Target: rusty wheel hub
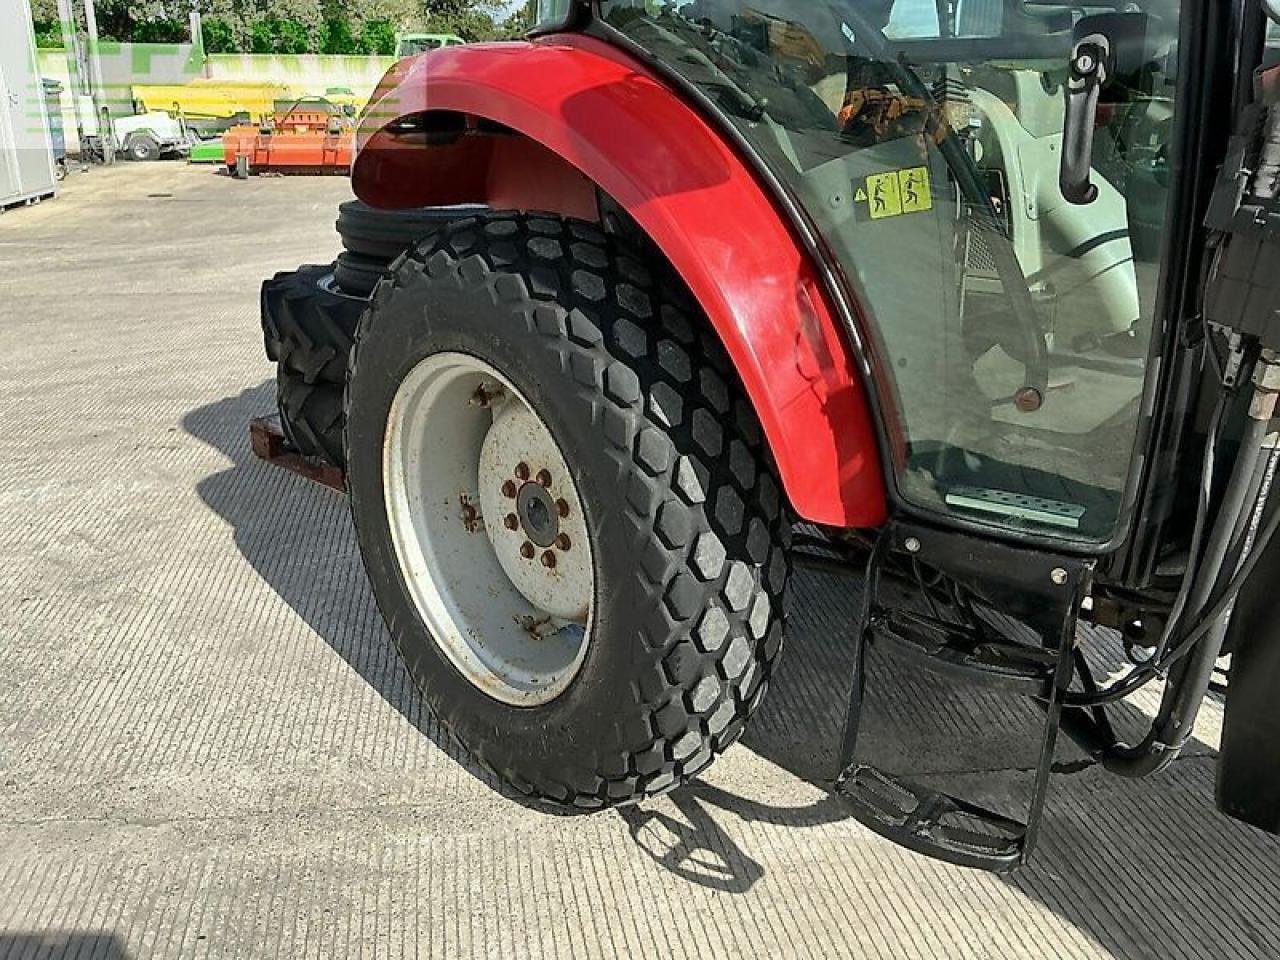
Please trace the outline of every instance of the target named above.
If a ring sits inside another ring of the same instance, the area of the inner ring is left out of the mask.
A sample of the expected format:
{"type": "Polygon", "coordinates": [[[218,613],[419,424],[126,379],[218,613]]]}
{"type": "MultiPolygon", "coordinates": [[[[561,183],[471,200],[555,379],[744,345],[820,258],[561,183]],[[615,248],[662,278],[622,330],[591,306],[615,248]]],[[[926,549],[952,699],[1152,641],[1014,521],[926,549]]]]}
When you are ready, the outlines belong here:
{"type": "Polygon", "coordinates": [[[405,582],[435,640],[469,681],[495,698],[518,705],[542,704],[560,694],[576,674],[586,653],[594,595],[594,572],[584,510],[572,473],[552,433],[528,401],[500,372],[475,356],[445,352],[425,358],[404,379],[393,402],[383,447],[387,514],[405,582]]]}

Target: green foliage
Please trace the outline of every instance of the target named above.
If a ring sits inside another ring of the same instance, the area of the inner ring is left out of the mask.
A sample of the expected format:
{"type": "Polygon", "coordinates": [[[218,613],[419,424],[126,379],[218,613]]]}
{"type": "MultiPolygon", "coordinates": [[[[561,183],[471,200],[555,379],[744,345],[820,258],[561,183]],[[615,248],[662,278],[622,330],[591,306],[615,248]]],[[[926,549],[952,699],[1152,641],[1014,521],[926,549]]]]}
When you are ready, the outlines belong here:
{"type": "MultiPolygon", "coordinates": [[[[456,34],[471,42],[517,37],[528,27],[525,8],[511,12],[510,0],[266,0],[194,0],[203,15],[202,36],[206,53],[321,53],[394,55],[397,33],[416,31],[456,34]]],[[[146,42],[183,42],[188,40],[187,14],[193,0],[95,0],[100,33],[103,40],[146,42]]],[[[39,47],[61,46],[56,0],[30,0],[39,47]]]]}
{"type": "Polygon", "coordinates": [[[131,41],[146,43],[175,43],[184,42],[189,39],[189,26],[186,22],[174,19],[157,19],[141,21],[134,23],[131,34],[131,41]]]}
{"type": "Polygon", "coordinates": [[[349,23],[344,17],[328,17],[321,26],[319,41],[319,52],[325,54],[351,54],[357,52],[357,42],[349,23]]]}
{"type": "Polygon", "coordinates": [[[310,52],[313,48],[313,44],[306,28],[293,20],[279,20],[276,30],[276,51],[285,54],[300,54],[310,52]]]}
{"type": "Polygon", "coordinates": [[[386,20],[368,20],[363,26],[357,46],[356,52],[375,55],[394,55],[396,48],[396,32],[395,25],[386,20]]]}
{"type": "Polygon", "coordinates": [[[234,30],[224,19],[202,19],[201,28],[203,46],[206,54],[225,53],[237,52],[236,36],[234,30]]]}
{"type": "Polygon", "coordinates": [[[293,20],[271,16],[254,22],[250,28],[250,52],[261,54],[299,54],[308,52],[312,47],[311,39],[305,27],[293,20]]]}
{"type": "Polygon", "coordinates": [[[63,46],[62,36],[60,26],[57,20],[33,20],[36,47],[44,49],[57,49],[63,46]]]}

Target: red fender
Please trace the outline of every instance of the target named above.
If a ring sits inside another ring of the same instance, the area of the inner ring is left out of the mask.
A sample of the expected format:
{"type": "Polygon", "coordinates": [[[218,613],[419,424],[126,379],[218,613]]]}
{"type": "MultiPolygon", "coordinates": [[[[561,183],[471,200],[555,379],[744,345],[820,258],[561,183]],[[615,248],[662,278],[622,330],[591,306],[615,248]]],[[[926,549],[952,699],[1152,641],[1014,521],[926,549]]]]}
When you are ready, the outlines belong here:
{"type": "Polygon", "coordinates": [[[886,498],[869,407],[856,374],[855,360],[809,257],[739,154],[673,91],[625,53],[589,37],[564,34],[530,42],[449,47],[399,63],[385,76],[360,123],[352,182],[358,197],[378,207],[483,201],[512,207],[513,180],[552,182],[553,202],[541,200],[541,208],[595,218],[595,185],[621,205],[664,253],[702,306],[724,344],[755,407],[792,506],[802,519],[835,526],[872,527],[885,521],[886,498]],[[463,136],[440,148],[396,120],[429,111],[447,111],[468,117],[475,133],[477,119],[493,121],[525,136],[463,136]],[[559,158],[571,165],[568,177],[551,174],[559,158]],[[503,153],[502,141],[526,145],[503,153]]]}

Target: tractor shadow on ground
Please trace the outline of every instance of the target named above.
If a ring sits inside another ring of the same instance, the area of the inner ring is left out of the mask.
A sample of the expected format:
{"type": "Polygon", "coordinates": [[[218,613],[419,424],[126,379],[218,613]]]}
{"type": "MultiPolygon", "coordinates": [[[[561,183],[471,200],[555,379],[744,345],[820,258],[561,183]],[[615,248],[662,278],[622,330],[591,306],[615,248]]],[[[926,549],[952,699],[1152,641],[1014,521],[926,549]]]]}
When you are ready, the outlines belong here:
{"type": "Polygon", "coordinates": [[[231,526],[236,546],[259,576],[370,686],[410,724],[487,785],[497,789],[496,781],[465,758],[463,750],[432,716],[405,669],[382,622],[364,572],[344,495],[262,461],[252,453],[249,441],[250,419],[275,412],[275,383],[270,381],[186,413],[181,425],[190,434],[222,452],[230,466],[198,483],[196,491],[205,503],[231,526]]]}
{"type": "Polygon", "coordinates": [[[109,932],[66,930],[48,930],[44,931],[0,932],[0,958],[27,958],[75,957],[87,960],[128,960],[133,956],[119,936],[109,932]]]}

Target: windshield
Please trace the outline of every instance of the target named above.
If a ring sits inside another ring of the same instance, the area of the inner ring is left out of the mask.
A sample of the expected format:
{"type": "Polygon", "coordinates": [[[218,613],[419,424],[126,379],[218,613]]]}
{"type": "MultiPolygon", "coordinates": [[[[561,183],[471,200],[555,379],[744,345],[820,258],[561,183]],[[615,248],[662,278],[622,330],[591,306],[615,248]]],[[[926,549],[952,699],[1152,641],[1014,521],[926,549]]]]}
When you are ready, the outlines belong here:
{"type": "Polygon", "coordinates": [[[1091,201],[1068,202],[1059,186],[1072,40],[1093,23],[1082,8],[991,0],[810,3],[697,0],[684,4],[606,2],[601,17],[702,90],[785,184],[834,253],[866,321],[899,493],[918,507],[1008,528],[1097,543],[1112,538],[1131,478],[1153,334],[1161,236],[1170,186],[1177,14],[1176,0],[1140,12],[1134,3],[1106,23],[1122,47],[1091,122],[1091,201]]]}

